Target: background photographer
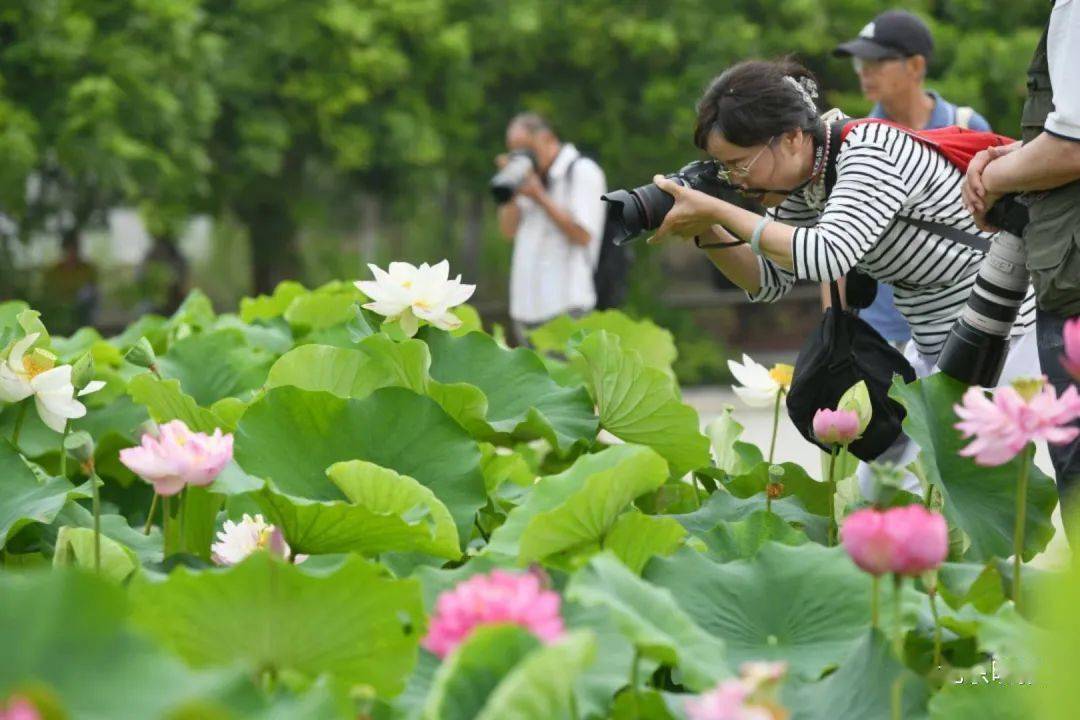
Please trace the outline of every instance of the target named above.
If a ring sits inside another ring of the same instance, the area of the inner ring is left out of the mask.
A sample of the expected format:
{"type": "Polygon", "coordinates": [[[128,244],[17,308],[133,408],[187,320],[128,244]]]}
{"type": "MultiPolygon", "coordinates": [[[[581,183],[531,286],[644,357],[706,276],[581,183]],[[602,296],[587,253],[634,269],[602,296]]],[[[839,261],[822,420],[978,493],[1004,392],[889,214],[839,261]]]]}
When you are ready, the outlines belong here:
{"type": "MultiPolygon", "coordinates": [[[[990,131],[990,124],[970,107],[959,107],[949,102],[938,93],[925,87],[927,68],[934,49],[933,37],[929,28],[920,18],[906,11],[892,10],[880,14],[864,27],[857,38],[839,45],[833,54],[838,57],[850,57],[864,96],[875,103],[867,117],[886,119],[916,130],[937,128],[953,125],[980,131],[990,131]]],[[[879,281],[876,295],[871,305],[860,312],[860,316],[890,342],[902,344],[910,340],[910,330],[906,321],[895,307],[892,287],[887,283],[879,281]]],[[[828,300],[828,287],[823,287],[823,299],[828,300]]]]}
{"type": "MultiPolygon", "coordinates": [[[[1072,383],[1059,362],[1063,351],[1063,329],[1066,319],[1080,315],[1080,80],[1074,75],[1080,68],[1080,2],[1076,0],[1056,0],[1049,22],[1028,71],[1028,96],[1022,118],[1023,142],[982,152],[974,158],[968,170],[964,188],[965,203],[985,227],[985,214],[1004,193],[1025,192],[1030,218],[1023,235],[1027,253],[1027,263],[1037,295],[1038,344],[1042,370],[1060,394],[1072,383]]],[[[1075,502],[1076,485],[1080,479],[1080,440],[1067,445],[1049,445],[1063,507],[1075,502]]]]}
{"type": "MultiPolygon", "coordinates": [[[[563,313],[578,315],[591,311],[596,305],[596,292],[593,283],[593,273],[599,256],[604,225],[605,209],[600,197],[606,190],[604,173],[594,161],[581,155],[572,144],[562,142],[544,119],[535,113],[523,113],[512,119],[507,127],[506,142],[508,150],[529,152],[535,160],[535,171],[529,172],[511,200],[498,207],[499,230],[514,243],[511,268],[509,308],[517,344],[526,345],[528,331],[563,313]]],[[[498,162],[505,164],[507,156],[501,156],[498,162]]]]}

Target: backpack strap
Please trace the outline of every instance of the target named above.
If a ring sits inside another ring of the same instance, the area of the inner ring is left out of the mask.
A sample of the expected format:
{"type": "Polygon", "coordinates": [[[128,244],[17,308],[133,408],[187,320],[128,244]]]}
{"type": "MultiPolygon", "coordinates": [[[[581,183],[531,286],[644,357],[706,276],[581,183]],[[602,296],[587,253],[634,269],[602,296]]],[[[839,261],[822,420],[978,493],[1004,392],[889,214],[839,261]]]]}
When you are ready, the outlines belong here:
{"type": "Polygon", "coordinates": [[[954,123],[958,127],[966,129],[970,129],[970,124],[975,113],[974,109],[968,106],[960,106],[955,108],[954,123]]]}
{"type": "MultiPolygon", "coordinates": [[[[830,193],[837,179],[837,161],[842,143],[852,129],[861,124],[877,123],[892,126],[902,131],[925,144],[934,144],[931,140],[921,137],[912,130],[887,120],[874,118],[854,119],[849,118],[833,125],[831,129],[830,147],[826,165],[825,180],[826,198],[830,193]]],[[[901,222],[984,253],[989,249],[990,241],[984,237],[938,222],[897,215],[896,219],[901,222]]]]}

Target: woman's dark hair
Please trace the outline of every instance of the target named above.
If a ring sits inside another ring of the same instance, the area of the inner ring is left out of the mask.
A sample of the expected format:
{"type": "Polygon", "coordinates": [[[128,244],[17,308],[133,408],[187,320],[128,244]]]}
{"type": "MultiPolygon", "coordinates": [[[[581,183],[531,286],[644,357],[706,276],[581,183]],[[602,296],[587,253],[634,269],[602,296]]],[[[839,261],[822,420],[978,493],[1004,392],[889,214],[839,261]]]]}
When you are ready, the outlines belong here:
{"type": "Polygon", "coordinates": [[[732,144],[749,147],[798,128],[813,132],[820,124],[818,110],[812,98],[816,95],[816,82],[811,72],[794,60],[786,58],[772,61],[750,60],[734,65],[712,81],[697,105],[697,121],[694,133],[695,146],[706,149],[708,136],[714,130],[719,132],[732,144]]]}

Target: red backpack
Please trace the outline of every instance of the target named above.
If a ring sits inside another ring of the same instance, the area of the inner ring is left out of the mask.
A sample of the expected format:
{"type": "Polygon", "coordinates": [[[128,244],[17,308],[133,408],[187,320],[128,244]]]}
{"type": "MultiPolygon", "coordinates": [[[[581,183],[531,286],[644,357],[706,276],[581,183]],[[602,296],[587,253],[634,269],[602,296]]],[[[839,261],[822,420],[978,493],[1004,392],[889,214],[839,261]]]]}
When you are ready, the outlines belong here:
{"type": "MultiPolygon", "coordinates": [[[[926,130],[914,130],[891,121],[877,118],[866,118],[847,121],[840,126],[838,140],[835,151],[838,155],[840,145],[855,126],[873,123],[888,125],[901,131],[922,143],[933,148],[942,155],[962,173],[966,172],[973,157],[979,152],[989,147],[1008,145],[1016,142],[1014,139],[991,132],[976,131],[954,125],[926,130]]],[[[830,190],[832,183],[827,183],[830,190]]]]}

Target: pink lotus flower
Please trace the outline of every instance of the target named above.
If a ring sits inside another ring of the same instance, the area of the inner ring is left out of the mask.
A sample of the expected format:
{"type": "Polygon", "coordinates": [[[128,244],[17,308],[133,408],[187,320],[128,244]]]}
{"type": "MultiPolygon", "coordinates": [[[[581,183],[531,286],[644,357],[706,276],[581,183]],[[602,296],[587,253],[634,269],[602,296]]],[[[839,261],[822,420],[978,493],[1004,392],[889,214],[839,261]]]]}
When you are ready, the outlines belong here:
{"type": "Polygon", "coordinates": [[[26,699],[19,696],[11,696],[3,707],[0,707],[0,720],[41,720],[41,716],[33,704],[26,699]]]}
{"type": "Polygon", "coordinates": [[[477,626],[503,623],[521,625],[546,643],[553,642],[564,634],[564,625],[560,613],[561,598],[557,593],[543,588],[539,577],[532,573],[512,573],[495,569],[490,574],[474,576],[440,595],[436,604],[436,612],[422,645],[428,650],[441,658],[449,654],[469,636],[477,626]]]}
{"type": "Polygon", "coordinates": [[[1080,382],[1080,317],[1066,321],[1064,328],[1064,347],[1065,351],[1061,358],[1062,365],[1066,371],[1070,373],[1076,381],[1080,382]]]}
{"type": "Polygon", "coordinates": [[[1070,387],[1059,399],[1052,386],[1042,381],[1026,381],[1017,385],[998,388],[990,400],[981,388],[971,387],[963,397],[963,402],[954,408],[961,421],[954,426],[967,438],[974,437],[974,441],[960,451],[960,456],[973,457],[978,465],[995,466],[1008,462],[1031,442],[1041,440],[1056,444],[1070,443],[1080,431],[1067,425],[1080,416],[1080,395],[1075,387],[1070,387]]]}
{"type": "Polygon", "coordinates": [[[163,496],[175,495],[181,491],[185,485],[205,486],[210,484],[233,457],[233,436],[215,428],[213,435],[190,431],[183,421],[175,420],[161,426],[158,438],[149,433],[143,435],[140,446],[120,450],[120,459],[124,465],[154,486],[156,492],[163,496]]]}
{"type": "Polygon", "coordinates": [[[846,518],[840,532],[842,544],[855,563],[866,572],[879,576],[889,572],[914,576],[941,565],[948,553],[948,530],[944,517],[919,505],[915,504],[881,511],[870,508],[857,511],[846,518]]]}
{"type": "Polygon", "coordinates": [[[813,427],[815,435],[822,443],[830,445],[848,445],[858,437],[859,429],[859,420],[858,413],[854,410],[834,410],[823,408],[816,412],[813,419],[813,427]]]}
{"type": "Polygon", "coordinates": [[[776,720],[787,717],[788,713],[778,706],[773,696],[776,687],[786,672],[788,664],[781,662],[755,662],[742,664],[740,677],[722,681],[713,689],[686,701],[685,707],[689,720],[776,720]]]}

